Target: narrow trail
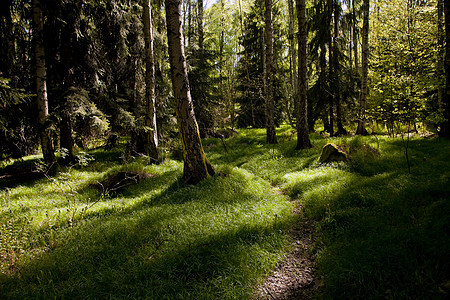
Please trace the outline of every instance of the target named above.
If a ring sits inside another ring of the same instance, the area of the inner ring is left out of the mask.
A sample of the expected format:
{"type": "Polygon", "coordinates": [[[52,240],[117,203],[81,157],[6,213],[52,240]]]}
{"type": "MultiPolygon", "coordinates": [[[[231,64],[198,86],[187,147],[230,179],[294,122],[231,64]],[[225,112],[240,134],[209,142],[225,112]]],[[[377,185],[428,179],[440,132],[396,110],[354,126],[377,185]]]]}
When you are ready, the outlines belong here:
{"type": "Polygon", "coordinates": [[[320,282],[315,275],[314,258],[310,252],[315,242],[314,231],[314,223],[306,217],[303,212],[303,207],[296,203],[293,213],[299,215],[299,221],[290,229],[289,234],[293,241],[291,248],[291,252],[287,254],[286,258],[278,265],[271,275],[264,280],[262,284],[257,287],[253,299],[275,299],[279,300],[284,299],[310,299],[314,291],[320,286],[320,282]]]}

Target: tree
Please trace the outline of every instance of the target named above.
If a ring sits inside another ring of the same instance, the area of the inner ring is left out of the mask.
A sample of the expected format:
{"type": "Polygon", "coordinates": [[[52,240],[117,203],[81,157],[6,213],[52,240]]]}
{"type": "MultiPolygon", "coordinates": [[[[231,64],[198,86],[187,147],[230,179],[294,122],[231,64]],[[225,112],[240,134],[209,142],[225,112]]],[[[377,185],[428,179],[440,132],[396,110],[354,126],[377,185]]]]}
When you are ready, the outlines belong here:
{"type": "Polygon", "coordinates": [[[146,71],[145,76],[146,89],[145,96],[146,111],[145,122],[147,132],[145,136],[145,149],[152,161],[158,161],[159,157],[158,144],[158,138],[156,122],[155,87],[155,77],[153,37],[151,10],[150,0],[144,0],[143,10],[144,28],[145,50],[146,71]]]}
{"type": "Polygon", "coordinates": [[[368,81],[368,69],[369,47],[369,0],[363,0],[363,20],[362,43],[362,72],[361,91],[360,104],[358,123],[356,134],[363,135],[367,135],[368,133],[365,127],[365,114],[367,98],[368,89],[367,85],[368,81]]]}
{"type": "Polygon", "coordinates": [[[265,54],[265,100],[266,134],[267,144],[275,144],[277,143],[274,119],[274,110],[273,87],[274,68],[273,63],[273,32],[272,9],[272,0],[265,0],[265,45],[266,49],[265,54]]]}
{"type": "Polygon", "coordinates": [[[305,0],[296,0],[297,13],[299,33],[298,40],[298,60],[299,64],[298,73],[298,79],[299,79],[297,95],[298,103],[296,106],[297,110],[296,114],[297,122],[297,144],[296,149],[303,149],[312,147],[309,138],[307,110],[307,91],[308,87],[307,66],[307,32],[308,34],[306,18],[306,5],[305,0]]]}
{"type": "Polygon", "coordinates": [[[444,114],[444,118],[447,120],[441,126],[441,136],[450,136],[450,5],[449,1],[444,1],[445,26],[445,42],[446,40],[445,47],[446,50],[444,66],[446,78],[446,84],[444,100],[444,107],[445,105],[444,114]]]}
{"type": "Polygon", "coordinates": [[[208,177],[214,175],[214,170],[212,166],[208,161],[204,152],[200,137],[199,131],[194,112],[187,73],[186,59],[185,58],[182,37],[181,0],[166,0],[165,3],[170,65],[171,69],[172,82],[176,104],[175,108],[177,117],[177,121],[183,148],[184,169],[183,174],[183,182],[191,184],[195,184],[208,177]]]}
{"type": "Polygon", "coordinates": [[[33,17],[35,45],[36,82],[37,103],[38,111],[39,128],[41,144],[44,161],[49,169],[50,173],[54,173],[56,169],[55,162],[55,157],[52,144],[52,140],[49,133],[48,106],[46,80],[47,78],[45,62],[45,55],[43,33],[43,18],[40,0],[33,0],[32,4],[33,10],[33,17]]]}
{"type": "MultiPolygon", "coordinates": [[[[293,0],[288,0],[289,27],[288,39],[289,41],[289,48],[290,70],[291,81],[290,83],[292,86],[292,91],[294,102],[294,114],[296,114],[296,107],[297,101],[295,101],[296,97],[295,94],[297,93],[298,85],[298,80],[297,61],[295,43],[295,30],[294,21],[295,23],[293,0]]],[[[288,113],[288,117],[290,121],[290,110],[288,113]]],[[[288,109],[289,110],[289,106],[288,109]]]]}

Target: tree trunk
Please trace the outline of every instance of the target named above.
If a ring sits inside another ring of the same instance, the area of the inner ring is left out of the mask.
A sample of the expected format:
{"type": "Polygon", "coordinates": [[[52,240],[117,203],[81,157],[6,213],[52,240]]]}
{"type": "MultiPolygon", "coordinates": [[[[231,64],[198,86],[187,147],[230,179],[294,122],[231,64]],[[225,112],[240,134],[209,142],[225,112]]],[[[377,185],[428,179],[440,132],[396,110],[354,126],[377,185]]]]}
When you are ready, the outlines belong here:
{"type": "Polygon", "coordinates": [[[265,77],[266,81],[265,88],[265,104],[266,128],[267,144],[275,144],[277,143],[275,127],[274,118],[274,110],[273,87],[273,75],[274,71],[273,60],[273,31],[272,8],[272,0],[265,0],[265,49],[266,47],[265,56],[265,77]]]}
{"type": "Polygon", "coordinates": [[[155,77],[153,40],[152,23],[150,0],[144,0],[143,14],[144,22],[145,55],[146,67],[145,79],[146,85],[145,99],[146,109],[146,114],[145,123],[148,131],[145,135],[145,149],[152,162],[155,162],[159,160],[158,139],[156,121],[155,96],[155,77]]]}
{"type": "Polygon", "coordinates": [[[187,72],[187,68],[182,39],[181,4],[181,0],[166,0],[165,3],[169,53],[169,60],[171,68],[172,82],[176,104],[175,111],[176,109],[177,121],[183,147],[183,154],[184,164],[183,179],[185,183],[195,184],[208,177],[214,175],[214,169],[208,161],[203,149],[193,108],[187,72]]]}
{"type": "Polygon", "coordinates": [[[43,40],[43,18],[40,0],[33,0],[32,4],[33,12],[33,19],[35,42],[36,75],[36,85],[37,99],[38,115],[40,138],[43,156],[45,162],[51,175],[55,174],[56,170],[55,161],[55,157],[48,124],[48,105],[46,81],[47,77],[46,73],[44,45],[43,40]]]}
{"type": "Polygon", "coordinates": [[[334,102],[336,106],[336,116],[337,134],[338,136],[347,134],[347,132],[343,126],[341,100],[340,84],[341,80],[340,79],[341,75],[339,63],[338,58],[339,50],[338,46],[339,28],[339,18],[340,14],[339,9],[339,1],[334,1],[334,31],[333,46],[332,44],[333,50],[333,77],[333,90],[334,102]]]}
{"type": "Polygon", "coordinates": [[[363,21],[362,44],[362,73],[361,90],[360,107],[358,125],[356,132],[356,134],[361,135],[367,135],[368,133],[365,127],[365,113],[368,90],[367,84],[368,82],[368,67],[369,47],[368,43],[369,33],[369,0],[363,0],[363,21]]]}
{"type": "Polygon", "coordinates": [[[203,0],[198,0],[197,4],[198,14],[197,18],[198,34],[198,42],[200,53],[203,54],[204,46],[204,40],[203,21],[203,0]]]}
{"type": "Polygon", "coordinates": [[[443,0],[438,0],[437,4],[438,20],[438,52],[436,66],[437,71],[437,75],[439,79],[438,96],[438,102],[439,112],[443,112],[444,107],[443,103],[444,95],[444,87],[441,83],[441,79],[443,78],[444,74],[444,59],[445,55],[444,46],[444,39],[445,33],[444,29],[443,0]]]}
{"type": "Polygon", "coordinates": [[[187,3],[188,7],[188,35],[187,33],[188,39],[188,45],[191,46],[192,36],[192,10],[193,12],[192,5],[192,0],[187,0],[188,4],[187,3]]]}
{"type": "Polygon", "coordinates": [[[297,142],[296,149],[302,149],[311,148],[311,143],[309,137],[307,105],[307,91],[308,87],[307,66],[307,36],[308,34],[306,18],[306,5],[305,0],[296,0],[297,15],[299,32],[298,41],[298,63],[299,61],[298,76],[299,81],[298,84],[297,98],[298,100],[296,116],[297,120],[297,142]]]}
{"type": "Polygon", "coordinates": [[[355,67],[356,73],[359,73],[359,67],[358,48],[358,33],[357,26],[358,24],[356,16],[356,9],[355,2],[356,1],[352,0],[352,4],[353,18],[353,45],[354,53],[355,67]]]}
{"type": "Polygon", "coordinates": [[[444,110],[444,118],[447,120],[441,125],[441,129],[440,136],[450,136],[450,5],[449,1],[444,1],[445,26],[445,51],[446,49],[445,57],[444,66],[446,78],[446,84],[444,97],[444,101],[443,101],[445,109],[444,110]]]}
{"type": "MultiPolygon", "coordinates": [[[[333,52],[332,33],[330,28],[328,31],[328,43],[329,71],[328,75],[329,83],[329,91],[328,95],[329,101],[329,107],[328,105],[330,122],[329,121],[330,129],[330,136],[334,136],[334,98],[333,91],[334,93],[333,84],[334,77],[333,62],[333,52]]],[[[327,26],[331,26],[332,17],[333,11],[333,0],[328,0],[328,4],[327,11],[328,9],[327,22],[327,26]]]]}
{"type": "MultiPolygon", "coordinates": [[[[294,110],[296,114],[297,108],[296,110],[297,101],[295,101],[296,97],[295,93],[296,94],[298,90],[298,80],[297,65],[297,61],[295,45],[295,36],[294,15],[294,11],[293,0],[288,0],[289,22],[289,52],[290,52],[289,56],[292,62],[291,65],[291,70],[292,77],[291,81],[293,94],[294,104],[294,110]]],[[[290,112],[287,113],[290,115],[290,112]]]]}

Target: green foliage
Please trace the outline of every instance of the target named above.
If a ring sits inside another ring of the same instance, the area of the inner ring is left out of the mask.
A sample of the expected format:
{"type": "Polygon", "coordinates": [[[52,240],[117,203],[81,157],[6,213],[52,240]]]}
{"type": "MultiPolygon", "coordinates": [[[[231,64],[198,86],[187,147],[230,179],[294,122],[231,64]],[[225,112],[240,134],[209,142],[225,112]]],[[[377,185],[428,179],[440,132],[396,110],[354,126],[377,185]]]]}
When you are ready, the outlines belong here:
{"type": "MultiPolygon", "coordinates": [[[[242,47],[241,58],[238,63],[238,84],[236,88],[239,93],[236,101],[239,105],[238,126],[245,128],[250,126],[254,128],[261,128],[265,126],[265,109],[264,86],[264,26],[263,22],[264,12],[264,5],[263,1],[255,1],[248,12],[245,16],[243,32],[239,42],[242,47]]],[[[274,118],[277,125],[280,123],[281,113],[281,101],[284,96],[282,91],[283,87],[282,84],[285,72],[283,63],[283,45],[285,42],[281,33],[282,30],[279,17],[280,13],[280,9],[276,4],[273,9],[274,35],[274,83],[273,81],[274,93],[275,113],[274,118]]]]}
{"type": "Polygon", "coordinates": [[[377,9],[373,16],[374,23],[370,41],[372,57],[372,66],[369,75],[372,82],[372,91],[370,95],[370,112],[372,117],[386,122],[391,134],[396,134],[396,123],[403,124],[426,121],[430,130],[436,131],[437,125],[444,119],[438,103],[438,88],[443,86],[445,80],[439,73],[437,61],[441,59],[438,42],[437,9],[436,1],[423,2],[399,0],[397,1],[377,1],[377,9]]]}
{"type": "Polygon", "coordinates": [[[11,157],[17,158],[22,156],[31,154],[36,146],[37,142],[37,136],[35,131],[31,128],[36,125],[36,121],[30,113],[33,102],[33,98],[23,89],[13,87],[9,78],[0,77],[0,135],[2,139],[0,146],[0,159],[11,157]]]}

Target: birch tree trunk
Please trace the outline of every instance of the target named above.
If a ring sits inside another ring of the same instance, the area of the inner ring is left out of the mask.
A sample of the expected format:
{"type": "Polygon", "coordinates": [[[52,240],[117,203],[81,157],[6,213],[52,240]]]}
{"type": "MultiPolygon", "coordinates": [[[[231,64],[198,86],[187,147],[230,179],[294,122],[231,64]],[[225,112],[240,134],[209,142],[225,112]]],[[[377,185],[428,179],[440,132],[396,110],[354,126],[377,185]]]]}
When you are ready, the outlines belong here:
{"type": "Polygon", "coordinates": [[[183,182],[190,184],[195,184],[208,177],[214,175],[214,169],[208,161],[203,149],[193,108],[187,72],[187,68],[182,39],[181,0],[166,0],[165,3],[169,53],[169,60],[171,68],[172,82],[176,104],[176,108],[177,121],[181,138],[183,149],[184,168],[183,175],[183,182]]]}
{"type": "Polygon", "coordinates": [[[145,124],[149,131],[145,135],[145,148],[147,153],[152,161],[155,162],[159,160],[158,140],[156,120],[155,97],[155,76],[153,40],[152,23],[150,0],[144,0],[143,12],[144,26],[145,51],[146,71],[145,77],[146,89],[145,95],[146,113],[145,124]]]}
{"type": "Polygon", "coordinates": [[[34,48],[36,64],[36,85],[37,101],[38,113],[39,131],[42,150],[44,161],[47,165],[48,169],[52,176],[56,170],[55,162],[56,162],[53,148],[48,126],[48,105],[46,81],[47,77],[46,72],[43,33],[43,18],[40,0],[33,0],[32,2],[34,33],[35,41],[34,48]]]}
{"type": "Polygon", "coordinates": [[[367,135],[368,133],[365,127],[365,113],[366,105],[368,90],[367,83],[368,85],[368,65],[369,49],[368,45],[369,31],[369,0],[363,0],[363,21],[362,44],[362,71],[361,90],[360,107],[358,125],[356,132],[356,134],[363,135],[367,135]]]}
{"type": "Polygon", "coordinates": [[[306,6],[305,0],[296,0],[297,13],[299,34],[298,39],[298,63],[299,61],[298,76],[299,81],[298,84],[297,98],[298,100],[296,116],[297,120],[297,144],[296,149],[302,149],[311,148],[311,143],[309,137],[307,109],[307,91],[308,87],[307,66],[307,37],[306,6]]]}
{"type": "Polygon", "coordinates": [[[274,110],[273,87],[273,75],[274,71],[273,60],[273,31],[272,8],[272,0],[265,0],[265,67],[265,105],[266,128],[267,144],[275,144],[277,143],[274,119],[274,110]]]}

